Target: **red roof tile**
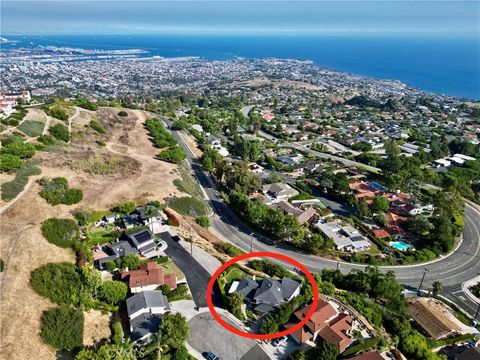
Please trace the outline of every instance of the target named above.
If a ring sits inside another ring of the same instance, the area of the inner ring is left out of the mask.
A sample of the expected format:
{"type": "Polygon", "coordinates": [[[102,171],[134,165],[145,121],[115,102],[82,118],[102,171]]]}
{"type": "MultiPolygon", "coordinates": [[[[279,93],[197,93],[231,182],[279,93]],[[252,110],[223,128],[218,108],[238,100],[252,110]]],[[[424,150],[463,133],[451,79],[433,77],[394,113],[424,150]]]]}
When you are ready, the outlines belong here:
{"type": "Polygon", "coordinates": [[[140,269],[122,272],[121,276],[121,280],[128,279],[129,287],[132,288],[147,286],[152,285],[160,285],[167,284],[171,288],[176,288],[176,276],[171,274],[164,276],[163,269],[159,268],[156,262],[148,262],[140,265],[140,269]]]}

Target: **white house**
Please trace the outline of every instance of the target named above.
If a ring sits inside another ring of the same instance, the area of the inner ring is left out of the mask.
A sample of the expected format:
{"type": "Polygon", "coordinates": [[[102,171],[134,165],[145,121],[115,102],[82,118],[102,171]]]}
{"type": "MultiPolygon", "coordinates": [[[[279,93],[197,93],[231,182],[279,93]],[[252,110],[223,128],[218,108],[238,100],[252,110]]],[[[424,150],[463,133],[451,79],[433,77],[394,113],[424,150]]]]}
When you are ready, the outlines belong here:
{"type": "Polygon", "coordinates": [[[267,205],[280,202],[280,201],[285,200],[291,197],[299,194],[299,191],[298,191],[287,184],[283,183],[275,183],[271,184],[267,184],[263,185],[261,190],[264,195],[264,200],[267,205]]]}
{"type": "Polygon", "coordinates": [[[144,291],[136,294],[130,297],[126,301],[127,307],[127,311],[129,319],[133,319],[140,315],[145,313],[156,314],[163,314],[171,311],[168,301],[167,297],[159,290],[154,290],[152,291],[144,291]]]}

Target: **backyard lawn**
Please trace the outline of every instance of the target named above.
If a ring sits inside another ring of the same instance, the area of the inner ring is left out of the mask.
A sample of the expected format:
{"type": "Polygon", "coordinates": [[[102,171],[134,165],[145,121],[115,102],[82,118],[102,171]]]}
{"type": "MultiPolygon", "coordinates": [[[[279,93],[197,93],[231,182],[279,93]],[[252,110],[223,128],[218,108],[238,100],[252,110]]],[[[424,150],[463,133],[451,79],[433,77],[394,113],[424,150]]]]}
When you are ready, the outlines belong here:
{"type": "Polygon", "coordinates": [[[248,275],[245,272],[238,268],[233,268],[229,270],[228,271],[224,279],[225,279],[225,286],[226,284],[230,284],[234,281],[239,280],[248,275]]]}
{"type": "Polygon", "coordinates": [[[110,226],[106,228],[96,227],[95,226],[90,228],[91,231],[89,231],[88,236],[88,243],[89,247],[91,247],[98,244],[103,245],[116,240],[118,236],[118,234],[112,231],[113,226],[110,226]]]}
{"type": "Polygon", "coordinates": [[[185,279],[185,276],[183,272],[169,259],[169,260],[167,263],[160,265],[163,269],[165,275],[170,274],[175,274],[177,277],[177,281],[185,279]]]}

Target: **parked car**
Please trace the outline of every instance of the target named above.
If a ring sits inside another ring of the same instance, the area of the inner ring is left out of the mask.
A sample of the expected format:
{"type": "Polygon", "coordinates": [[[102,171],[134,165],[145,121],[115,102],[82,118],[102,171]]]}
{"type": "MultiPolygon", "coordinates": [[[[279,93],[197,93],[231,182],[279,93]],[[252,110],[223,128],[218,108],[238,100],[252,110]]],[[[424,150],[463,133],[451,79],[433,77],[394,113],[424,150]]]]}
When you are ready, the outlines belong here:
{"type": "Polygon", "coordinates": [[[221,360],[221,358],[217,356],[212,352],[204,352],[202,355],[208,360],[221,360]]]}
{"type": "Polygon", "coordinates": [[[286,336],[282,336],[284,337],[276,338],[272,343],[272,345],[275,347],[277,347],[283,344],[287,341],[288,337],[286,336]]]}

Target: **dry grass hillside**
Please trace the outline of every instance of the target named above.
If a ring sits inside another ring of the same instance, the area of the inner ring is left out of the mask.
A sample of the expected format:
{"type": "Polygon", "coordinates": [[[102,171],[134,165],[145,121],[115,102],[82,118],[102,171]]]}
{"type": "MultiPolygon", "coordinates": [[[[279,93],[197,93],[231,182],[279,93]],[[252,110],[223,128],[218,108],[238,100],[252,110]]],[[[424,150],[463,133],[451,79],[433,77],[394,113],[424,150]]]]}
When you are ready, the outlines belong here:
{"type": "MultiPolygon", "coordinates": [[[[40,159],[41,174],[32,178],[64,176],[71,187],[80,188],[85,196],[79,204],[70,206],[60,205],[52,206],[39,196],[40,186],[33,181],[19,198],[13,200],[7,209],[5,201],[0,203],[0,232],[1,236],[0,257],[5,260],[6,268],[0,275],[1,297],[0,320],[0,359],[31,359],[33,353],[36,359],[56,359],[55,351],[43,343],[39,336],[39,320],[42,312],[53,305],[50,301],[37,295],[29,285],[30,272],[41,265],[49,262],[74,261],[74,254],[49,243],[41,236],[40,225],[46,219],[52,217],[70,217],[76,208],[104,209],[128,200],[144,201],[163,198],[181,194],[172,183],[176,176],[175,166],[152,158],[158,151],[152,145],[142,124],[148,115],[141,111],[128,111],[128,117],[117,116],[118,109],[103,108],[94,112],[72,107],[69,111],[71,126],[71,144],[47,146],[47,151],[38,151],[34,158],[40,159]],[[98,123],[104,131],[98,131],[93,128],[92,121],[98,123]]],[[[87,335],[85,341],[90,343],[108,335],[108,317],[96,313],[86,316],[87,335]]],[[[38,110],[30,110],[29,117],[45,122],[50,118],[38,110]]],[[[2,174],[1,181],[11,180],[12,176],[2,174]]]]}

